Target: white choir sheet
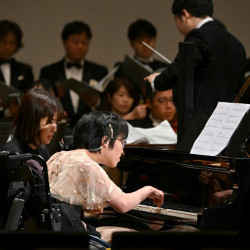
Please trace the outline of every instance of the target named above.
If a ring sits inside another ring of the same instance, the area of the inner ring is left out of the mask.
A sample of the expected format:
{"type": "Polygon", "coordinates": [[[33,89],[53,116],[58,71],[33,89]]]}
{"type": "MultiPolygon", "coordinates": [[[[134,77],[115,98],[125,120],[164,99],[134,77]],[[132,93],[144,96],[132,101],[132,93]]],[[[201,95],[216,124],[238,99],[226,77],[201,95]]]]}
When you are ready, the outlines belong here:
{"type": "Polygon", "coordinates": [[[250,107],[250,104],[237,103],[233,103],[219,102],[216,108],[210,117],[201,133],[194,143],[192,148],[190,152],[192,154],[207,155],[214,156],[219,154],[227,145],[231,137],[237,128],[240,122],[244,116],[248,111],[250,107]]]}
{"type": "Polygon", "coordinates": [[[166,119],[155,127],[151,128],[143,128],[135,127],[131,126],[128,122],[129,131],[127,140],[127,144],[143,143],[148,144],[176,144],[177,142],[177,135],[172,128],[170,124],[166,119]]]}

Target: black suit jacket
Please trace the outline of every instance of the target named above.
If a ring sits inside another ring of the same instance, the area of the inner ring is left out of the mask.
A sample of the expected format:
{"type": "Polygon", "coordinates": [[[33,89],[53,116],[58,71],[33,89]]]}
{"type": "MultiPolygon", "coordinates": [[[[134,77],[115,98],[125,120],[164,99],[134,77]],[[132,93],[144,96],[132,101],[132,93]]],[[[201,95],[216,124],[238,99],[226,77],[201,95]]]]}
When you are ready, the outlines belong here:
{"type": "MultiPolygon", "coordinates": [[[[46,79],[50,81],[54,89],[55,93],[57,93],[56,85],[55,87],[56,82],[62,82],[66,80],[66,76],[64,66],[64,59],[60,61],[44,67],[41,69],[39,78],[42,79],[46,79]]],[[[83,81],[87,83],[91,80],[89,79],[94,79],[98,81],[102,79],[108,72],[107,68],[101,65],[85,60],[84,63],[84,68],[83,72],[82,81],[83,81]]],[[[75,114],[70,96],[69,91],[66,91],[65,95],[61,100],[61,102],[65,111],[67,111],[68,115],[71,119],[72,127],[81,115],[89,110],[84,103],[84,101],[80,99],[79,101],[78,110],[76,114],[75,114]]]]}
{"type": "Polygon", "coordinates": [[[150,118],[148,114],[146,117],[142,119],[132,120],[127,120],[127,122],[131,124],[133,127],[146,128],[150,128],[154,127],[153,124],[152,120],[150,118]]]}
{"type": "MultiPolygon", "coordinates": [[[[201,26],[201,28],[192,30],[185,38],[184,42],[191,42],[195,44],[195,48],[194,89],[194,104],[195,112],[211,108],[214,109],[219,101],[223,101],[232,102],[244,83],[244,73],[246,62],[246,55],[245,50],[241,43],[224,28],[221,25],[214,21],[210,21],[201,26]]],[[[164,71],[160,75],[156,77],[154,82],[156,90],[165,90],[177,87],[178,81],[178,72],[179,56],[177,55],[173,63],[164,71]]],[[[175,104],[177,101],[175,97],[175,104]]],[[[176,90],[174,96],[176,96],[176,90]]]]}
{"type": "MultiPolygon", "coordinates": [[[[12,86],[19,90],[23,92],[26,92],[32,86],[34,78],[31,66],[28,65],[17,61],[14,59],[13,58],[10,62],[11,74],[11,80],[10,78],[11,86],[12,86]]],[[[1,69],[0,70],[0,81],[6,82],[3,75],[1,69]]]]}

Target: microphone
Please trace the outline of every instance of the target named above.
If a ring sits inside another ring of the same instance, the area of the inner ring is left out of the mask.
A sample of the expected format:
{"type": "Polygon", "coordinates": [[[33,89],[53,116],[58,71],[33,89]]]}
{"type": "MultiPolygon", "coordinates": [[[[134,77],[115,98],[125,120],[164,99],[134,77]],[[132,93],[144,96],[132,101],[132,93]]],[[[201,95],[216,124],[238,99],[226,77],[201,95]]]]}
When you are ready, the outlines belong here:
{"type": "Polygon", "coordinates": [[[95,149],[88,149],[88,151],[93,152],[91,151],[96,151],[100,150],[103,146],[103,145],[95,149]]]}
{"type": "MultiPolygon", "coordinates": [[[[104,144],[107,143],[108,139],[113,139],[113,129],[112,124],[108,124],[109,132],[109,136],[108,137],[104,142],[104,144]]],[[[99,151],[102,147],[103,149],[103,145],[95,149],[88,149],[88,151],[92,152],[95,151],[99,151]]]]}

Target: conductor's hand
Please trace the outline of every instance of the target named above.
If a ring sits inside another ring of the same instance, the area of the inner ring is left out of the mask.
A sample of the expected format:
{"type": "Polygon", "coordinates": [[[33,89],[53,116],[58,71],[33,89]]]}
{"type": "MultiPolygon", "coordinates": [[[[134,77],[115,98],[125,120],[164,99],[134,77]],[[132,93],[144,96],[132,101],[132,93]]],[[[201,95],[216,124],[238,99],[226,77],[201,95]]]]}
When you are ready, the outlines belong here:
{"type": "Polygon", "coordinates": [[[157,189],[153,187],[151,187],[150,192],[148,196],[148,198],[153,199],[153,203],[158,207],[161,207],[163,205],[164,199],[164,195],[163,191],[157,189]]]}
{"type": "Polygon", "coordinates": [[[152,84],[154,81],[155,77],[159,75],[161,73],[158,72],[154,72],[156,73],[151,74],[143,79],[146,81],[148,81],[152,86],[152,84]]]}

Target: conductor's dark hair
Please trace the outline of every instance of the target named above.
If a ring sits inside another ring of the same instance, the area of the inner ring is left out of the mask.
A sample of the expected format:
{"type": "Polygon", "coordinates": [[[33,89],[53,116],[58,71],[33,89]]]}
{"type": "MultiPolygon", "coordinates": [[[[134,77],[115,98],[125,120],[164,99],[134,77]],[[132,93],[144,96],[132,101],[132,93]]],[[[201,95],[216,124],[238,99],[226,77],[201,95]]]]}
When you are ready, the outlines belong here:
{"type": "Polygon", "coordinates": [[[115,141],[118,137],[125,140],[128,135],[128,127],[127,123],[123,118],[118,115],[108,111],[93,111],[85,114],[79,119],[75,126],[73,130],[73,149],[79,149],[84,148],[89,150],[93,149],[97,149],[101,146],[102,138],[107,135],[107,141],[110,140],[109,144],[109,148],[113,149],[115,141]]]}
{"type": "Polygon", "coordinates": [[[92,33],[90,28],[88,24],[87,24],[82,21],[72,21],[74,22],[67,23],[64,27],[62,31],[61,37],[63,41],[67,41],[70,35],[80,34],[84,32],[85,32],[86,36],[90,39],[92,38],[92,33]]]}
{"type": "Polygon", "coordinates": [[[16,52],[22,47],[23,47],[22,41],[22,37],[23,35],[20,27],[14,22],[7,20],[3,20],[1,21],[0,22],[0,39],[2,39],[10,32],[14,33],[14,34],[16,38],[16,52]]]}
{"type": "Polygon", "coordinates": [[[128,32],[128,36],[129,40],[133,41],[138,38],[142,38],[146,37],[151,38],[155,38],[157,35],[157,31],[153,24],[152,23],[148,21],[143,19],[139,19],[131,24],[129,27],[128,32]]]}
{"type": "Polygon", "coordinates": [[[59,102],[52,94],[45,90],[39,89],[30,89],[25,95],[22,100],[17,114],[14,120],[12,128],[12,133],[13,137],[27,144],[32,144],[36,146],[40,145],[40,120],[43,118],[48,117],[47,124],[51,123],[56,115],[59,120],[63,112],[63,108],[59,102]]]}
{"type": "Polygon", "coordinates": [[[172,7],[172,12],[175,16],[179,16],[179,17],[183,14],[182,11],[184,9],[196,17],[204,17],[208,15],[208,16],[212,17],[213,15],[213,4],[212,0],[174,0],[172,7]]]}

